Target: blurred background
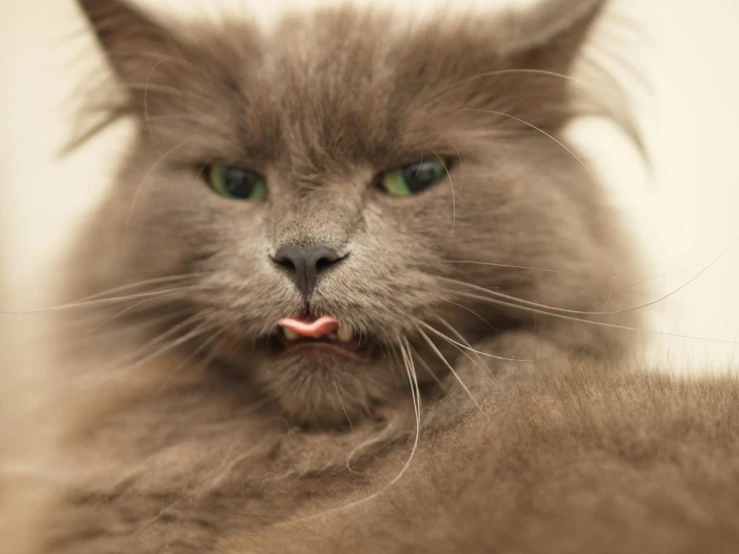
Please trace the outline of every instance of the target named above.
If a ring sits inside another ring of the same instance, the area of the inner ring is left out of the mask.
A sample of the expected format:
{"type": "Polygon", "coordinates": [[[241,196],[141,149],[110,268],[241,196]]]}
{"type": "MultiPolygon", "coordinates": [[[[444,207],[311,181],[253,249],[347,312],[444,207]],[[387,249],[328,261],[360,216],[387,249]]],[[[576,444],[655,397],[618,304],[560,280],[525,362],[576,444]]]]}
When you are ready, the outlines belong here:
{"type": "MultiPolygon", "coordinates": [[[[625,142],[597,129],[581,128],[577,139],[587,151],[598,154],[598,168],[650,260],[650,279],[641,285],[655,302],[649,309],[653,331],[644,331],[645,356],[653,363],[668,360],[672,369],[698,371],[721,369],[730,358],[739,361],[735,344],[739,339],[739,245],[733,246],[739,235],[739,142],[734,131],[739,128],[739,66],[735,59],[739,51],[739,3],[735,0],[705,0],[697,2],[614,0],[614,10],[634,21],[619,34],[618,52],[644,75],[650,94],[635,94],[652,161],[649,173],[625,142]]],[[[54,266],[81,220],[106,190],[118,156],[125,148],[129,129],[124,123],[63,160],[55,155],[70,133],[70,118],[78,104],[75,89],[102,60],[72,0],[0,0],[0,205],[0,311],[21,311],[50,306],[56,279],[54,266]]],[[[267,23],[287,7],[334,3],[327,1],[261,0],[139,0],[139,5],[192,14],[235,7],[267,23]]],[[[442,6],[435,0],[394,2],[384,1],[417,16],[438,9],[476,9],[482,11],[506,7],[514,0],[454,1],[442,6]]],[[[6,317],[0,340],[12,337],[16,323],[6,317]]]]}

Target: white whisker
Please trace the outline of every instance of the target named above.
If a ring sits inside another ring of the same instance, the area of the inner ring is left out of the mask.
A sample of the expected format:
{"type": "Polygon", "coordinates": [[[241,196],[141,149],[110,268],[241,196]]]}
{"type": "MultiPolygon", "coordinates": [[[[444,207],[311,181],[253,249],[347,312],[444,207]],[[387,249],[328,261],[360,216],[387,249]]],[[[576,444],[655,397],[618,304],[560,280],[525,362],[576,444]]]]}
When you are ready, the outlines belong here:
{"type": "Polygon", "coordinates": [[[0,315],[18,316],[60,311],[95,306],[103,306],[111,304],[144,298],[148,298],[188,291],[197,290],[202,290],[203,287],[190,285],[183,287],[143,293],[138,293],[130,295],[117,297],[105,298],[97,300],[78,302],[48,308],[17,312],[0,312],[0,315]]]}
{"type": "Polygon", "coordinates": [[[634,327],[620,325],[603,322],[584,319],[522,305],[475,294],[456,291],[455,294],[468,298],[474,299],[521,310],[533,313],[570,321],[626,331],[644,333],[651,333],[656,335],[665,336],[676,338],[696,340],[721,344],[739,344],[739,341],[732,341],[676,334],[634,327]]]}
{"type": "Polygon", "coordinates": [[[478,409],[482,412],[482,409],[479,403],[467,386],[462,380],[457,373],[438,348],[423,330],[417,325],[417,330],[422,337],[455,377],[465,391],[478,409]]]}
{"type": "Polygon", "coordinates": [[[124,237],[127,233],[133,216],[133,213],[139,197],[146,183],[160,165],[172,154],[177,150],[192,141],[192,139],[188,139],[179,143],[167,151],[152,165],[144,176],[136,189],[128,214],[125,226],[124,227],[124,237]]]}
{"type": "Polygon", "coordinates": [[[453,345],[474,364],[477,368],[486,373],[492,378],[494,379],[495,377],[492,372],[483,359],[480,354],[476,353],[469,342],[464,338],[462,334],[458,331],[447,321],[442,316],[437,316],[437,319],[467,347],[464,349],[460,346],[458,346],[452,342],[451,344],[453,345]],[[474,360],[466,350],[472,351],[475,355],[478,361],[474,360]]]}
{"type": "MultiPolygon", "coordinates": [[[[391,481],[380,490],[356,501],[305,517],[290,521],[275,524],[275,526],[291,525],[319,518],[335,512],[347,510],[370,501],[384,494],[400,480],[407,471],[416,453],[420,439],[421,419],[421,399],[417,376],[410,351],[410,346],[405,337],[401,337],[399,345],[404,362],[411,389],[412,398],[416,423],[416,429],[414,442],[409,457],[400,471],[391,481]]],[[[360,445],[351,452],[346,464],[349,464],[351,457],[362,445],[360,445]]]]}
{"type": "Polygon", "coordinates": [[[453,264],[458,264],[479,265],[504,268],[528,270],[557,274],[575,277],[580,277],[579,275],[562,271],[551,269],[527,266],[505,264],[489,262],[464,260],[447,260],[440,263],[453,264]]]}
{"type": "Polygon", "coordinates": [[[354,426],[342,400],[338,385],[337,377],[335,371],[333,374],[333,380],[336,394],[344,414],[348,422],[352,432],[354,432],[354,426]]]}
{"type": "Polygon", "coordinates": [[[737,238],[723,251],[700,271],[686,282],[669,293],[653,301],[634,307],[620,310],[606,311],[588,311],[567,309],[534,302],[526,300],[499,292],[490,290],[483,287],[455,279],[448,278],[439,276],[438,278],[452,283],[469,287],[497,297],[520,303],[524,305],[567,314],[586,315],[615,315],[633,312],[655,305],[671,297],[687,287],[708,271],[724,257],[739,243],[739,238],[737,238]]]}
{"type": "Polygon", "coordinates": [[[479,355],[503,361],[527,363],[535,363],[539,360],[537,360],[510,358],[498,356],[471,348],[448,337],[433,327],[418,319],[412,318],[416,324],[423,326],[435,334],[454,345],[466,350],[473,352],[479,355]]]}

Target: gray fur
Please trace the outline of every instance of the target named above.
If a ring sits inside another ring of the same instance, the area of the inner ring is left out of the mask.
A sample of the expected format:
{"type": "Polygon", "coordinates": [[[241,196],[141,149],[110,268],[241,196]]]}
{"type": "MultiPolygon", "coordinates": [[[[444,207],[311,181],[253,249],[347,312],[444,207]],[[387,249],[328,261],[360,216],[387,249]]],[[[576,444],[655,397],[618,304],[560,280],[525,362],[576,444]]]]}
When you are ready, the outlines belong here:
{"type": "MultiPolygon", "coordinates": [[[[61,553],[310,552],[316,529],[335,542],[353,532],[333,519],[346,503],[371,494],[385,499],[381,477],[398,473],[397,448],[407,457],[406,441],[418,437],[424,469],[431,461],[433,444],[443,445],[440,459],[451,459],[455,438],[479,431],[474,444],[496,435],[494,402],[525,391],[533,376],[578,364],[607,370],[627,358],[639,325],[638,300],[626,287],[640,277],[628,238],[595,178],[562,140],[562,128],[580,112],[568,75],[605,1],[561,1],[512,17],[466,17],[411,24],[384,13],[343,8],[285,20],[267,35],[248,23],[158,23],[119,0],[79,0],[110,60],[127,101],[112,113],[129,113],[139,128],[112,191],[82,234],[65,274],[70,299],[108,292],[131,283],[136,293],[188,285],[165,296],[98,304],[90,311],[107,327],[93,347],[58,354],[61,388],[91,376],[104,382],[85,392],[74,410],[57,415],[63,431],[54,463],[73,472],[42,518],[41,552],[61,553]],[[363,361],[285,353],[269,346],[277,319],[302,313],[334,316],[362,334],[363,361]],[[307,301],[269,256],[290,243],[328,245],[347,258],[327,272],[307,301]],[[432,154],[453,160],[448,178],[411,199],[390,197],[376,187],[377,174],[432,154]],[[216,195],[203,181],[202,168],[215,160],[263,172],[269,186],[266,200],[243,203],[216,195]],[[412,348],[422,407],[420,427],[416,427],[409,377],[399,349],[406,339],[412,348]],[[269,526],[330,510],[317,528],[286,525],[287,535],[269,526]],[[488,431],[467,424],[478,406],[494,423],[488,431]],[[158,289],[135,283],[189,274],[158,289]],[[460,351],[466,345],[505,360],[460,351]],[[537,313],[518,300],[549,306],[537,313]]],[[[59,320],[61,342],[77,344],[76,312],[59,320]]],[[[359,514],[377,504],[376,518],[398,519],[393,500],[363,503],[359,514]]],[[[404,469],[421,488],[428,486],[411,460],[404,469]]],[[[415,526],[408,529],[426,538],[434,533],[415,526]]]]}

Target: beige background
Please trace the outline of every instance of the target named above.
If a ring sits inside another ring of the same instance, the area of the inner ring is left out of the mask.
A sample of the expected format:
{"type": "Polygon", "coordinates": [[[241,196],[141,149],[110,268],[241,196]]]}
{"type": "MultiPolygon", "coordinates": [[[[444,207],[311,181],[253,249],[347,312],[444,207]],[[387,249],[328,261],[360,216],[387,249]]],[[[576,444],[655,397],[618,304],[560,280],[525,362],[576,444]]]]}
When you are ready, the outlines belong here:
{"type": "MultiPolygon", "coordinates": [[[[739,340],[737,315],[739,308],[739,245],[718,258],[739,236],[739,140],[735,137],[739,124],[739,64],[736,60],[739,49],[739,2],[732,0],[677,1],[673,0],[622,0],[620,10],[638,21],[646,40],[639,40],[627,31],[621,38],[631,39],[632,48],[619,47],[627,59],[644,68],[653,93],[643,101],[643,115],[654,162],[654,179],[646,183],[634,155],[618,141],[595,130],[578,134],[589,149],[607,153],[599,160],[617,201],[623,208],[653,261],[649,285],[653,300],[698,278],[651,309],[657,329],[665,333],[695,336],[732,342],[739,340]]],[[[55,280],[52,265],[81,216],[105,190],[115,156],[125,145],[125,127],[65,161],[55,160],[53,154],[67,132],[65,110],[74,105],[74,88],[97,55],[71,0],[0,0],[0,152],[0,244],[3,292],[0,309],[23,310],[46,305],[55,280]]],[[[675,362],[674,367],[694,367],[694,360],[702,360],[700,370],[718,368],[737,353],[733,344],[663,337],[653,343],[650,355],[675,362]]],[[[247,0],[150,0],[142,3],[182,11],[210,11],[228,3],[267,21],[287,5],[307,2],[247,0]]],[[[417,15],[439,9],[438,2],[393,2],[417,15]]],[[[451,3],[457,10],[474,4],[475,9],[486,10],[506,4],[509,0],[476,1],[451,3]]]]}

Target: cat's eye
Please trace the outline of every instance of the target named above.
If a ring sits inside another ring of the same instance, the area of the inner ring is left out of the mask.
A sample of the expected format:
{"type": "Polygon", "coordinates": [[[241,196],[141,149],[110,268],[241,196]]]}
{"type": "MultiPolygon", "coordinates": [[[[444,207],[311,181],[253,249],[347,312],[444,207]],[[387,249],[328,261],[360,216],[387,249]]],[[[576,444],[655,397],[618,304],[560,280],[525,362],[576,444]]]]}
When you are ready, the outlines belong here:
{"type": "Polygon", "coordinates": [[[265,178],[261,174],[248,170],[234,167],[222,164],[213,164],[207,168],[207,178],[210,185],[217,193],[230,198],[248,200],[256,200],[264,197],[267,191],[265,178]]]}
{"type": "Polygon", "coordinates": [[[444,159],[435,156],[428,159],[386,172],[380,175],[380,186],[389,194],[393,196],[404,197],[418,193],[434,185],[446,175],[448,164],[444,159]]]}

